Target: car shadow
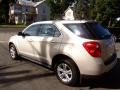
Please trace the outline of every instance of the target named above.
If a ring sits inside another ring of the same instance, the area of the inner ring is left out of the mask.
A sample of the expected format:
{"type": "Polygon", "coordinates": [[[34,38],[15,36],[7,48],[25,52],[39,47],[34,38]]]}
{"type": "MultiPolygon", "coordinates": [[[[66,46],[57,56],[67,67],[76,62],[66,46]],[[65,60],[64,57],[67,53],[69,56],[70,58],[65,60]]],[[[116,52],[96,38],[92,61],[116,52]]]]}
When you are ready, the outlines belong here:
{"type": "Polygon", "coordinates": [[[120,58],[118,58],[118,62],[117,65],[113,68],[115,69],[113,69],[108,73],[104,75],[101,76],[101,77],[93,79],[89,79],[83,80],[83,82],[81,86],[84,87],[89,87],[90,89],[99,88],[115,89],[120,89],[120,58]]]}
{"type": "MultiPolygon", "coordinates": [[[[7,87],[15,84],[18,83],[25,81],[29,81],[37,79],[49,77],[54,76],[54,73],[53,72],[49,72],[45,70],[46,71],[40,72],[39,70],[35,70],[24,68],[18,69],[20,70],[14,69],[19,66],[23,66],[26,65],[26,62],[22,61],[18,61],[16,62],[15,60],[15,63],[3,65],[0,65],[0,88],[5,87],[7,87]]],[[[32,61],[31,64],[33,64],[32,61]]],[[[22,59],[25,60],[27,59],[22,59]]]]}
{"type": "Polygon", "coordinates": [[[14,68],[14,67],[26,64],[25,62],[16,61],[16,62],[10,64],[0,65],[0,71],[5,70],[10,68],[14,68]]]}
{"type": "MultiPolygon", "coordinates": [[[[9,78],[5,78],[5,77],[0,79],[0,84],[10,83],[14,83],[14,84],[18,82],[30,80],[34,79],[39,78],[45,77],[54,76],[54,73],[51,73],[47,72],[45,73],[38,73],[36,74],[32,73],[28,75],[24,75],[16,77],[9,78]]],[[[17,72],[19,76],[19,74],[24,74],[25,72],[28,73],[30,71],[20,71],[22,72],[17,72]]],[[[14,73],[16,73],[15,71],[14,73]]],[[[8,73],[8,75],[9,75],[9,74],[8,73]]]]}

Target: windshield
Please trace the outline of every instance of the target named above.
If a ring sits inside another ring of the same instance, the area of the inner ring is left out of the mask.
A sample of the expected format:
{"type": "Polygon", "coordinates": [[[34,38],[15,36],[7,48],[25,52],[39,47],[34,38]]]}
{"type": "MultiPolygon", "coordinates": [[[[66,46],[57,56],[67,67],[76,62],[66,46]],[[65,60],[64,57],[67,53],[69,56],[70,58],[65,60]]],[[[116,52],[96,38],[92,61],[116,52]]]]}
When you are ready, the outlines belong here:
{"type": "Polygon", "coordinates": [[[94,22],[88,22],[86,23],[74,23],[70,24],[72,23],[68,24],[64,24],[64,26],[65,26],[76,35],[82,37],[89,39],[109,39],[111,36],[110,32],[105,28],[98,23],[94,22]]]}

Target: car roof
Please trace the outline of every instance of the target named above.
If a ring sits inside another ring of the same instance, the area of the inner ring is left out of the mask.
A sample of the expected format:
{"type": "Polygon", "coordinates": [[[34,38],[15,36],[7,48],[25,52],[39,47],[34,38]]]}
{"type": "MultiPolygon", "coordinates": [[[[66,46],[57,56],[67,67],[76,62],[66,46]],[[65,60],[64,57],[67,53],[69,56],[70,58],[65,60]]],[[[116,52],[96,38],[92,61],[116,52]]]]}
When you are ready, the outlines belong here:
{"type": "Polygon", "coordinates": [[[33,23],[32,25],[37,24],[46,24],[59,23],[65,24],[66,23],[81,23],[92,22],[96,22],[92,20],[52,20],[50,21],[41,21],[33,23]]]}

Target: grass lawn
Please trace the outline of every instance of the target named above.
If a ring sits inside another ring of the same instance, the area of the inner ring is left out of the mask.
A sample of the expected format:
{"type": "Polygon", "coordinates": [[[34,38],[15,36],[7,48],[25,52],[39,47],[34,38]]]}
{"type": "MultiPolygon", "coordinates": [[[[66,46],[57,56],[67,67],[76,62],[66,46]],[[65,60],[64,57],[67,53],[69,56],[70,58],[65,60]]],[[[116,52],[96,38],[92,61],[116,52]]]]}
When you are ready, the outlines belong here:
{"type": "Polygon", "coordinates": [[[0,28],[25,28],[27,26],[25,25],[0,25],[0,28]]]}

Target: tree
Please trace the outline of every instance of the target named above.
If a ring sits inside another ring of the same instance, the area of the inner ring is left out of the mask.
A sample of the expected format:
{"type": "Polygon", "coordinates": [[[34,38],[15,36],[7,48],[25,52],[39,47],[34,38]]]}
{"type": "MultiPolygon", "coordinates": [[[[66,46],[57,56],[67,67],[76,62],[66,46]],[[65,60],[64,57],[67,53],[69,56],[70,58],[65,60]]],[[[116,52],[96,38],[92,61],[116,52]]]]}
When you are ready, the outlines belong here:
{"type": "Polygon", "coordinates": [[[75,19],[89,19],[89,14],[88,16],[89,8],[89,1],[87,0],[77,0],[77,2],[74,8],[74,13],[75,19]]]}
{"type": "Polygon", "coordinates": [[[8,16],[9,12],[9,5],[10,3],[14,3],[16,1],[14,0],[1,0],[0,5],[0,23],[8,23],[8,22],[9,14],[8,16]]]}
{"type": "Polygon", "coordinates": [[[64,12],[68,7],[74,0],[47,0],[48,4],[50,5],[51,13],[51,19],[61,19],[62,16],[64,12]]]}
{"type": "Polygon", "coordinates": [[[113,26],[115,24],[116,20],[116,18],[120,16],[120,0],[91,0],[90,3],[91,7],[90,5],[90,16],[91,18],[96,20],[107,26],[113,26]]]}

